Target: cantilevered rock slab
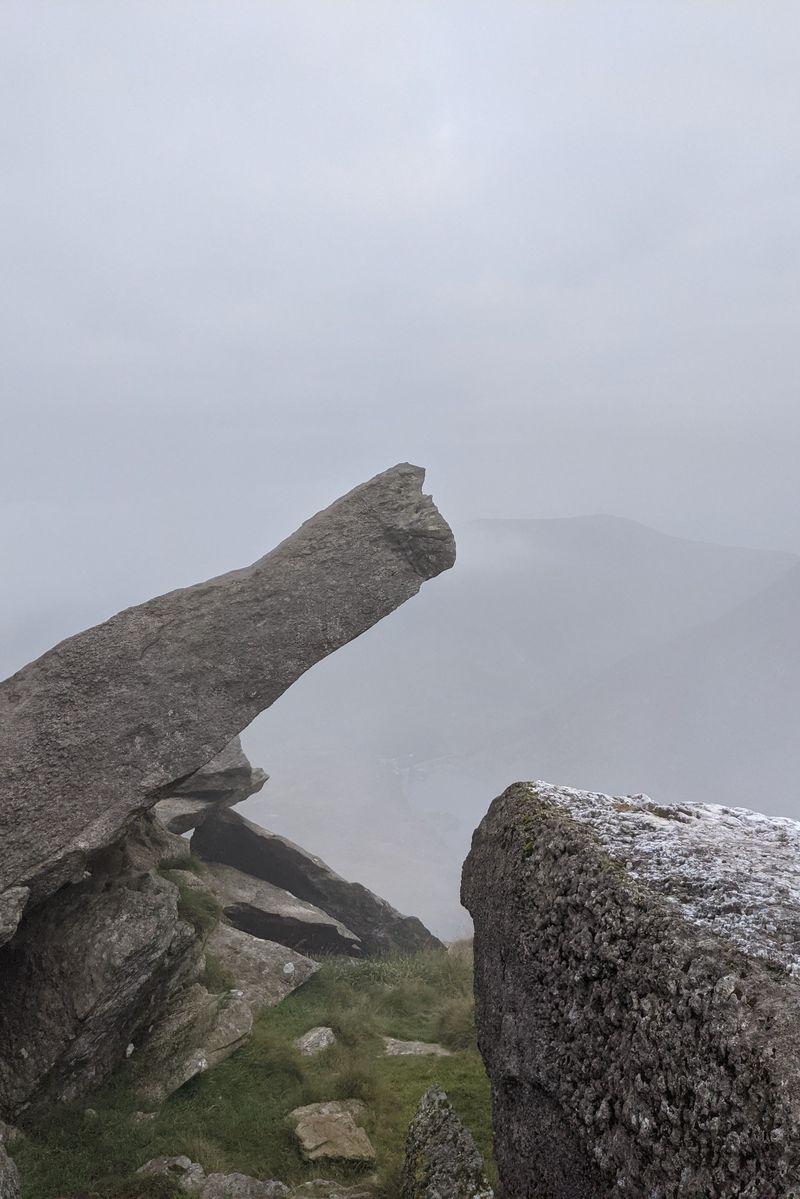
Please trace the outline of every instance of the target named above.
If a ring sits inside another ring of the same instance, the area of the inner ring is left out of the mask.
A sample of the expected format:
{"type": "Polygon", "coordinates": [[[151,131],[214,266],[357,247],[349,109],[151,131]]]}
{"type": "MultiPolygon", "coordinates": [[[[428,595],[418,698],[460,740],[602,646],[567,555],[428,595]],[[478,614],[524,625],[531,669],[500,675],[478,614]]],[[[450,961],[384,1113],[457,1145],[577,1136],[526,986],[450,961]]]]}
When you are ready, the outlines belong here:
{"type": "Polygon", "coordinates": [[[475,921],[476,1010],[480,1048],[492,1083],[496,1157],[505,1193],[583,1199],[703,1196],[709,1199],[787,1199],[800,1189],[800,825],[787,819],[711,805],[660,806],[643,796],[617,798],[536,783],[514,785],[494,802],[476,833],[463,873],[462,899],[475,921]]]}
{"type": "Polygon", "coordinates": [[[330,953],[360,955],[360,940],[346,927],[324,912],[281,889],[228,866],[209,863],[204,880],[218,900],[228,921],[236,927],[254,936],[288,946],[303,954],[326,954],[330,953]]]}
{"type": "MultiPolygon", "coordinates": [[[[361,485],[310,520],[254,565],[152,600],[65,641],[0,685],[0,896],[10,888],[29,887],[33,903],[81,876],[88,854],[115,841],[133,813],[148,808],[213,759],[246,726],[314,663],[360,634],[417,592],[424,581],[453,565],[455,555],[454,537],[430,498],[422,495],[423,469],[403,463],[361,485]]],[[[10,903],[0,903],[5,937],[19,891],[10,903]]]]}
{"type": "Polygon", "coordinates": [[[292,842],[262,828],[235,812],[226,810],[213,813],[193,835],[191,844],[193,853],[207,860],[229,864],[282,888],[320,908],[342,922],[359,937],[367,953],[414,952],[420,949],[442,947],[440,943],[416,917],[405,916],[361,884],[349,882],[337,874],[323,861],[292,842]]]}

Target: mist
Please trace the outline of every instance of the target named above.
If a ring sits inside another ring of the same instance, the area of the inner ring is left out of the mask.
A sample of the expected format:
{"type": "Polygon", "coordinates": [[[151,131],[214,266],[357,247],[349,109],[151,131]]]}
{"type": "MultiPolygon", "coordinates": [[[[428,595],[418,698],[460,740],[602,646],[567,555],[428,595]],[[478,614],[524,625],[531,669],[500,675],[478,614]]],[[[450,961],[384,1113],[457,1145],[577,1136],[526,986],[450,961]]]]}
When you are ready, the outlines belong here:
{"type": "Polygon", "coordinates": [[[471,832],[498,791],[520,777],[682,800],[734,803],[798,817],[797,520],[800,190],[800,14],[794,4],[641,4],[319,3],[5,3],[0,11],[2,436],[0,440],[0,548],[3,564],[0,675],[6,676],[62,638],[141,600],[251,562],[339,494],[399,460],[418,462],[460,545],[456,568],[359,640],[313,669],[244,735],[245,749],[273,777],[244,810],[451,936],[462,930],[457,878],[471,832]]]}

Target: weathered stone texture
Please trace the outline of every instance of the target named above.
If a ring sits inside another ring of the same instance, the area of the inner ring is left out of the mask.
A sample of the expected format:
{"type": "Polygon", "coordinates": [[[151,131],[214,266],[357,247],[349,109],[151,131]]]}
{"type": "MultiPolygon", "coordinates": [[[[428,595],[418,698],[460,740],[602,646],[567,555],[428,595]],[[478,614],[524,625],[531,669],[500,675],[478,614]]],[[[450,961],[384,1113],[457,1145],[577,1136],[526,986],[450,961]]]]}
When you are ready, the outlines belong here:
{"type": "Polygon", "coordinates": [[[474,918],[477,1014],[480,1047],[492,1082],[496,1156],[505,1193],[519,1199],[643,1199],[787,1199],[800,1193],[800,825],[739,810],[696,805],[662,808],[643,796],[615,798],[536,784],[517,784],[496,800],[477,831],[463,872],[462,899],[474,918]]]}
{"type": "Polygon", "coordinates": [[[359,1123],[365,1112],[365,1103],[356,1099],[343,1099],[305,1105],[290,1112],[288,1119],[294,1123],[296,1136],[305,1160],[369,1162],[375,1159],[375,1151],[365,1131],[359,1123]]]}
{"type": "Polygon", "coordinates": [[[230,974],[254,1015],[263,1009],[277,1004],[319,970],[319,964],[283,945],[254,936],[221,921],[208,937],[205,946],[206,954],[212,954],[223,969],[230,974]]]}
{"type": "Polygon", "coordinates": [[[15,1164],[0,1144],[0,1199],[19,1199],[20,1192],[19,1177],[15,1164]]]}
{"type": "Polygon", "coordinates": [[[356,954],[360,953],[360,941],[350,930],[325,912],[277,887],[229,866],[209,862],[203,882],[219,901],[226,917],[233,925],[252,935],[288,946],[302,953],[333,953],[356,954]]]}
{"type": "Polygon", "coordinates": [[[30,902],[39,903],[65,883],[79,881],[89,855],[115,842],[133,815],[147,809],[212,760],[261,711],[270,705],[309,667],[374,624],[418,591],[422,582],[454,564],[455,548],[451,531],[421,487],[425,472],[405,463],[355,489],[309,521],[254,565],[152,600],[65,641],[0,685],[0,897],[4,936],[11,936],[20,887],[30,887],[30,902]]]}
{"type": "Polygon", "coordinates": [[[299,898],[317,906],[344,924],[358,936],[366,953],[413,952],[425,948],[440,948],[441,944],[416,917],[405,916],[361,884],[349,882],[337,874],[319,858],[290,841],[258,826],[234,811],[215,811],[192,836],[192,852],[210,861],[226,863],[288,891],[299,898]]]}
{"type": "Polygon", "coordinates": [[[238,804],[262,789],[269,776],[262,770],[252,766],[242,749],[238,735],[207,765],[170,790],[168,797],[161,800],[153,807],[154,814],[170,832],[181,834],[199,826],[217,810],[238,804]]]}
{"type": "Polygon", "coordinates": [[[423,1097],[408,1131],[402,1181],[402,1199],[492,1199],[493,1192],[486,1176],[483,1160],[471,1135],[455,1112],[445,1092],[433,1086],[423,1097]]]}

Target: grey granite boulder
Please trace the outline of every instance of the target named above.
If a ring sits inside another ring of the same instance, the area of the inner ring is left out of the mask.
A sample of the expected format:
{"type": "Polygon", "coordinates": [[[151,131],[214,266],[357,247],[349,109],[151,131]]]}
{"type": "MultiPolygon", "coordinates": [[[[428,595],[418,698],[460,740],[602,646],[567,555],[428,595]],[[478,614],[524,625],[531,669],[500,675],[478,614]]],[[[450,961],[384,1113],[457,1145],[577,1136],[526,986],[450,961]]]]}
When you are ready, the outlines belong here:
{"type": "Polygon", "coordinates": [[[375,1187],[368,1183],[350,1185],[335,1181],[320,1179],[314,1179],[295,1187],[291,1192],[290,1199],[375,1199],[378,1192],[375,1187]]]}
{"type": "Polygon", "coordinates": [[[262,789],[268,777],[260,768],[253,768],[242,749],[238,735],[210,762],[174,788],[167,797],[159,801],[153,809],[157,818],[173,833],[182,834],[202,824],[207,817],[219,809],[236,805],[262,789]]]}
{"type": "Polygon", "coordinates": [[[205,945],[206,955],[211,954],[222,969],[230,976],[254,1015],[265,1008],[274,1006],[309,979],[319,968],[319,964],[283,945],[254,936],[221,921],[208,937],[205,945]]]}
{"type": "Polygon", "coordinates": [[[0,952],[0,1113],[10,1116],[36,1097],[73,1100],[100,1084],[124,1055],[125,1051],[168,1005],[170,998],[197,968],[200,951],[193,929],[179,917],[177,888],[154,872],[146,872],[133,864],[141,847],[131,838],[131,856],[120,850],[94,862],[91,876],[57,894],[29,915],[13,939],[0,952]]]}
{"type": "Polygon", "coordinates": [[[152,1032],[144,1038],[137,1060],[139,1080],[138,1088],[143,1097],[152,1104],[159,1104],[190,1080],[223,1061],[249,1039],[252,1030],[253,1016],[249,1005],[239,991],[211,994],[201,984],[193,983],[177,995],[166,1011],[162,1013],[152,1032]]]}
{"type": "Polygon", "coordinates": [[[217,756],[232,739],[314,663],[357,636],[419,591],[423,582],[451,566],[456,555],[452,533],[421,488],[425,472],[406,463],[378,475],[322,511],[255,564],[126,610],[102,624],[68,639],[0,685],[0,908],[4,938],[11,936],[20,905],[21,888],[29,888],[28,904],[41,902],[67,882],[79,882],[89,856],[117,841],[132,816],[156,803],[217,756]]]}
{"type": "MultiPolygon", "coordinates": [[[[422,1098],[407,1135],[402,1185],[402,1199],[492,1199],[493,1193],[486,1176],[483,1160],[471,1135],[456,1114],[445,1092],[433,1086],[422,1098]]],[[[535,1192],[528,1192],[533,1199],[535,1192]]]]}
{"type": "Polygon", "coordinates": [[[479,1044],[492,1083],[496,1156],[505,1194],[560,1199],[643,1199],[786,1199],[800,1190],[800,824],[739,809],[700,805],[661,806],[642,796],[612,797],[536,783],[514,785],[495,801],[475,835],[463,873],[462,897],[475,922],[475,977],[479,1044]]]}
{"type": "Polygon", "coordinates": [[[438,948],[442,945],[417,918],[402,915],[386,901],[363,886],[343,879],[321,860],[290,841],[260,827],[234,811],[215,811],[194,833],[191,844],[193,853],[209,861],[226,863],[284,889],[321,909],[344,924],[361,939],[365,953],[378,953],[391,951],[412,952],[425,948],[438,948]]]}
{"type": "Polygon", "coordinates": [[[188,1156],[182,1155],[164,1156],[151,1159],[142,1165],[136,1172],[141,1175],[167,1178],[178,1189],[191,1193],[198,1193],[206,1180],[206,1174],[203,1166],[192,1161],[188,1156]]]}
{"type": "Polygon", "coordinates": [[[19,1199],[20,1193],[20,1187],[18,1171],[13,1161],[6,1153],[1,1143],[0,1146],[0,1199],[19,1199]]]}
{"type": "Polygon", "coordinates": [[[277,887],[228,866],[210,863],[207,867],[207,884],[222,906],[226,919],[236,927],[253,935],[291,947],[305,954],[322,953],[359,954],[360,942],[352,932],[323,911],[277,887]]]}
{"type": "Polygon", "coordinates": [[[384,1054],[391,1057],[404,1056],[436,1056],[441,1057],[450,1056],[450,1051],[440,1044],[427,1042],[399,1040],[395,1038],[384,1036],[384,1054]]]}

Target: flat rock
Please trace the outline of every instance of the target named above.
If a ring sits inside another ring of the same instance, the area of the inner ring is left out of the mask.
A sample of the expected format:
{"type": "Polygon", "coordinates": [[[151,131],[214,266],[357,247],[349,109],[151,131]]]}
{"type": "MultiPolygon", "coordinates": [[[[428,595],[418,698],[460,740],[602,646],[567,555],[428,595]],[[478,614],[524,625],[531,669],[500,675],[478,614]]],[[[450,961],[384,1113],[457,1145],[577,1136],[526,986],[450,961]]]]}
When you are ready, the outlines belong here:
{"type": "Polygon", "coordinates": [[[423,470],[405,463],[374,477],[320,513],[253,565],[123,611],[102,624],[66,640],[0,685],[0,888],[3,936],[10,937],[20,888],[30,889],[29,903],[39,903],[66,883],[81,879],[88,856],[116,841],[133,815],[153,805],[214,759],[255,716],[273,703],[310,666],[354,638],[419,591],[423,582],[454,564],[454,537],[429,498],[422,495],[423,470]]]}
{"type": "Polygon", "coordinates": [[[439,948],[441,944],[416,917],[405,916],[361,884],[349,882],[337,874],[323,861],[290,841],[262,828],[235,812],[216,810],[192,836],[192,852],[206,860],[228,864],[279,887],[320,908],[341,922],[359,937],[367,953],[412,952],[425,948],[439,948]]]}
{"type": "Polygon", "coordinates": [[[291,1193],[289,1187],[277,1180],[260,1180],[238,1173],[223,1174],[213,1173],[208,1175],[199,1192],[200,1199],[290,1199],[291,1193]]]}
{"type": "Polygon", "coordinates": [[[20,1183],[18,1171],[13,1161],[6,1153],[1,1143],[0,1146],[0,1199],[19,1199],[20,1193],[20,1183]]]}
{"type": "Polygon", "coordinates": [[[153,809],[156,816],[171,832],[182,834],[200,825],[211,814],[221,808],[229,807],[239,803],[262,789],[268,777],[262,769],[252,767],[241,746],[240,738],[236,737],[210,762],[174,788],[168,797],[159,801],[153,809]]]}
{"type": "Polygon", "coordinates": [[[192,1078],[222,1062],[250,1038],[253,1018],[250,1006],[239,991],[211,995],[200,983],[193,983],[177,996],[142,1043],[137,1064],[140,1078],[139,1091],[150,1103],[160,1104],[192,1078]]]}
{"type": "Polygon", "coordinates": [[[406,1041],[384,1036],[384,1052],[386,1056],[450,1056],[450,1051],[439,1044],[416,1041],[406,1041]]]}
{"type": "Polygon", "coordinates": [[[505,1193],[571,1195],[574,1199],[704,1197],[711,1199],[784,1199],[800,1188],[800,825],[791,820],[712,805],[661,806],[644,796],[614,797],[533,783],[511,786],[492,806],[476,833],[463,875],[462,898],[475,923],[476,1013],[480,1048],[492,1083],[496,1157],[505,1193]]]}
{"type": "Polygon", "coordinates": [[[311,1104],[296,1109],[289,1114],[289,1119],[295,1124],[295,1131],[303,1156],[310,1161],[326,1159],[333,1160],[367,1162],[375,1159],[375,1151],[366,1133],[357,1121],[363,1116],[365,1105],[359,1100],[350,1099],[311,1104]]]}
{"type": "Polygon", "coordinates": [[[434,1086],[422,1098],[407,1135],[402,1186],[402,1199],[444,1199],[450,1197],[461,1199],[493,1199],[493,1191],[487,1179],[483,1160],[471,1135],[454,1111],[445,1092],[434,1086]]]}
{"type": "Polygon", "coordinates": [[[325,1026],[319,1026],[309,1030],[293,1042],[294,1045],[303,1056],[313,1056],[331,1047],[337,1043],[333,1029],[325,1026]]]}
{"type": "Polygon", "coordinates": [[[236,927],[254,936],[285,945],[305,954],[320,953],[359,954],[360,940],[338,921],[313,905],[297,898],[280,888],[229,866],[208,862],[205,882],[220,902],[227,920],[236,927]]]}
{"type": "Polygon", "coordinates": [[[214,955],[221,967],[229,973],[254,1015],[263,1009],[274,1006],[309,979],[319,970],[319,964],[283,945],[254,936],[221,921],[206,939],[206,952],[214,955]]]}
{"type": "Polygon", "coordinates": [[[374,1199],[377,1193],[375,1188],[367,1183],[353,1186],[330,1180],[314,1179],[292,1189],[290,1199],[374,1199]]]}

